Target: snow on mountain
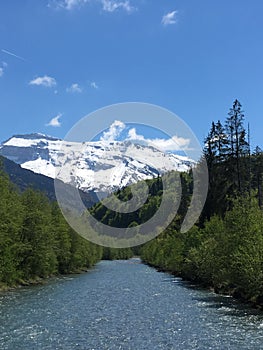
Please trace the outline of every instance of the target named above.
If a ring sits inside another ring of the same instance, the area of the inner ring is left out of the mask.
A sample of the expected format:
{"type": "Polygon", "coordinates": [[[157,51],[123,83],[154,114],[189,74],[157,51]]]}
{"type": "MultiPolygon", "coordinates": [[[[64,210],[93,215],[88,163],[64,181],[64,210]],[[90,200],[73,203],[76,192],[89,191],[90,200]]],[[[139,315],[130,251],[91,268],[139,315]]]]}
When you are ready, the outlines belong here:
{"type": "Polygon", "coordinates": [[[71,184],[85,191],[110,192],[130,184],[157,176],[171,170],[187,171],[194,163],[186,157],[164,153],[152,147],[136,144],[129,141],[122,142],[118,141],[106,142],[104,141],[79,143],[75,142],[68,142],[55,138],[41,134],[30,134],[28,135],[15,135],[0,145],[0,154],[9,159],[19,164],[24,168],[43,175],[53,178],[57,177],[66,183],[71,184]]]}

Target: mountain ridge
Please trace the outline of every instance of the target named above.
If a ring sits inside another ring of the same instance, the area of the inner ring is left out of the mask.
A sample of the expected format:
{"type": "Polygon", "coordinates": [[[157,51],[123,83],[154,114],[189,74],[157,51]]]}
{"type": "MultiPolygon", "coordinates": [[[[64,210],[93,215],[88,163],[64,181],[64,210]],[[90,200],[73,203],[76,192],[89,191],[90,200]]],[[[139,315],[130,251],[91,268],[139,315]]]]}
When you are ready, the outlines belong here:
{"type": "Polygon", "coordinates": [[[64,182],[87,192],[92,191],[110,193],[118,189],[139,181],[156,177],[172,170],[183,171],[188,171],[195,163],[186,157],[169,153],[165,153],[153,147],[134,143],[130,141],[116,141],[74,142],[64,141],[58,138],[39,133],[24,134],[19,134],[12,136],[8,140],[3,142],[0,147],[0,154],[18,164],[23,168],[53,178],[58,178],[64,182]]]}

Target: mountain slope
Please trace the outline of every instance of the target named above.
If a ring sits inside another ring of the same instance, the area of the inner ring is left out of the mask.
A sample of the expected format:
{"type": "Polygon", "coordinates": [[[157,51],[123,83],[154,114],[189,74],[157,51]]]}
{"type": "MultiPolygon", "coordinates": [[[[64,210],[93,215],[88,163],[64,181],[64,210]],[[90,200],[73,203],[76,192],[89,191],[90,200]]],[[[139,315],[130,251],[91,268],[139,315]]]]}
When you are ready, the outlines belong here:
{"type": "MultiPolygon", "coordinates": [[[[40,174],[37,174],[29,170],[23,168],[19,165],[12,161],[0,155],[0,164],[2,164],[4,170],[8,175],[10,179],[22,192],[28,188],[32,188],[38,190],[45,193],[50,200],[52,201],[56,200],[56,196],[54,186],[54,179],[40,174]]],[[[81,197],[84,203],[87,207],[91,207],[92,205],[98,201],[97,196],[92,193],[88,193],[81,191],[79,191],[81,197]]],[[[70,185],[62,185],[66,192],[70,185]]]]}
{"type": "Polygon", "coordinates": [[[64,182],[72,185],[84,191],[107,192],[112,192],[118,189],[139,181],[152,178],[171,170],[186,171],[194,164],[186,157],[164,153],[154,148],[129,142],[123,142],[115,141],[106,143],[101,141],[80,143],[74,142],[65,142],[56,138],[40,134],[30,134],[26,135],[15,135],[3,143],[0,148],[0,154],[17,163],[23,168],[31,170],[36,173],[45,175],[53,178],[57,177],[64,182]]]}

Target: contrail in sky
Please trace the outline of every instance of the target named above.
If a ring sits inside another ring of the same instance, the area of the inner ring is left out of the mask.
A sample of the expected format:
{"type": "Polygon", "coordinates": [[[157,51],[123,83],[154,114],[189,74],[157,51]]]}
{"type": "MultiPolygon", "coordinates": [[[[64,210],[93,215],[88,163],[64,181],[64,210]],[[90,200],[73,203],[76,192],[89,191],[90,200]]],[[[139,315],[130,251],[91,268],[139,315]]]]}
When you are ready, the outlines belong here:
{"type": "Polygon", "coordinates": [[[3,49],[1,49],[2,52],[9,55],[17,58],[21,60],[26,61],[23,57],[17,55],[7,50],[3,49]]]}

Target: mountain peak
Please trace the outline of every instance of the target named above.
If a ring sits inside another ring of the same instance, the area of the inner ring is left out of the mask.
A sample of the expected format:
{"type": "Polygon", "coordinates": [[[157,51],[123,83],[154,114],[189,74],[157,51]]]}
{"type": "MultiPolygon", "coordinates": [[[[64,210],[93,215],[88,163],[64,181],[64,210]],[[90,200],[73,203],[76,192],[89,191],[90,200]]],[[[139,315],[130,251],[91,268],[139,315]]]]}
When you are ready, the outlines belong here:
{"type": "Polygon", "coordinates": [[[41,133],[39,133],[35,132],[37,133],[23,134],[16,134],[11,137],[7,140],[3,142],[3,144],[14,138],[16,138],[28,140],[32,140],[43,139],[56,141],[54,140],[59,140],[59,138],[58,138],[41,133]]]}

